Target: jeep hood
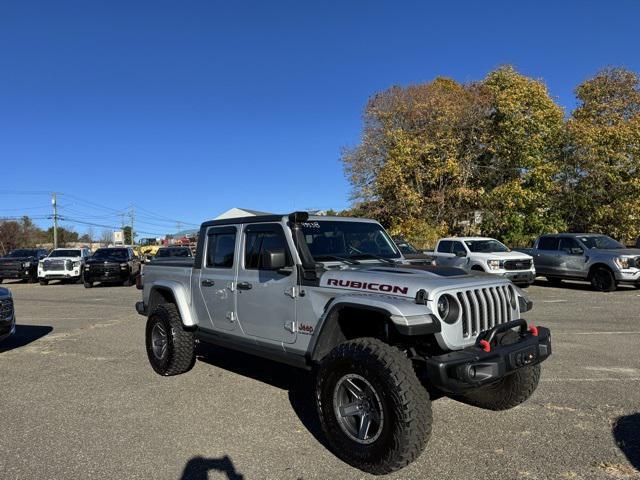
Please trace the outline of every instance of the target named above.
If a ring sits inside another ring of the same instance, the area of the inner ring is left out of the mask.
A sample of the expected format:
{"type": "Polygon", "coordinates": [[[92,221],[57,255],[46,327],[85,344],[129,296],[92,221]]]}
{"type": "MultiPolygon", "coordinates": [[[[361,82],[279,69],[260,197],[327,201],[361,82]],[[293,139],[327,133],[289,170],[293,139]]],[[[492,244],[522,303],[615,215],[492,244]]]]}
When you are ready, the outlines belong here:
{"type": "Polygon", "coordinates": [[[433,298],[434,293],[452,289],[483,288],[500,285],[510,284],[509,280],[497,276],[479,272],[469,274],[460,269],[454,268],[426,266],[411,266],[361,265],[348,267],[337,270],[329,270],[323,273],[320,279],[320,286],[334,289],[373,294],[383,294],[414,298],[419,290],[425,290],[428,294],[428,298],[433,298]]]}

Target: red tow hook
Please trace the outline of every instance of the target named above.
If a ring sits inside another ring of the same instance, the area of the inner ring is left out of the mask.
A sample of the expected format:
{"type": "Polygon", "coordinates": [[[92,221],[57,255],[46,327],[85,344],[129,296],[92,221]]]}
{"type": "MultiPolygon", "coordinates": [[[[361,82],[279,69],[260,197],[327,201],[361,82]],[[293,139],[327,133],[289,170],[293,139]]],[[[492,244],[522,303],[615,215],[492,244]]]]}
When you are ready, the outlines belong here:
{"type": "Polygon", "coordinates": [[[537,337],[538,335],[538,328],[536,326],[532,325],[531,325],[528,330],[533,336],[537,337]]]}
{"type": "Polygon", "coordinates": [[[490,343],[486,340],[480,340],[479,342],[479,346],[481,347],[483,351],[488,352],[492,351],[491,350],[491,346],[490,343]]]}

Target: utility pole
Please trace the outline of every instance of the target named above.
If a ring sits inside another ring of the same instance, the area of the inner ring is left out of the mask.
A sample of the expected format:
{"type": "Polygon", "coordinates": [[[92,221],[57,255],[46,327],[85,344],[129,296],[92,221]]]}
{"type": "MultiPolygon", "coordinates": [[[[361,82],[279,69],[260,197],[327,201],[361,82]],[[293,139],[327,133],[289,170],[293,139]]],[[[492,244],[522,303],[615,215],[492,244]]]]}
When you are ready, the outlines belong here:
{"type": "Polygon", "coordinates": [[[135,214],[133,204],[130,208],[131,231],[131,245],[135,245],[134,228],[134,218],[135,214]]]}
{"type": "Polygon", "coordinates": [[[54,191],[52,194],[52,201],[51,201],[53,209],[53,243],[54,249],[58,248],[58,224],[57,201],[56,194],[54,191]]]}

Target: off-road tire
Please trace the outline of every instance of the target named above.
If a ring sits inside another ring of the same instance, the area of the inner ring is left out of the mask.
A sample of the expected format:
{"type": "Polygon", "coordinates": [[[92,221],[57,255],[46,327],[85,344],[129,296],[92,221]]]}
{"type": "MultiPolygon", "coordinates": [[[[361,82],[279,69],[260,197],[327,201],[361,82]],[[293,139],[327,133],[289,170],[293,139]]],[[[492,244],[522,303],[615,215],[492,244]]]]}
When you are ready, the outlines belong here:
{"type": "Polygon", "coordinates": [[[329,447],[333,453],[347,463],[366,472],[378,475],[389,473],[402,468],[415,460],[423,451],[431,435],[432,418],[431,403],[427,392],[418,379],[411,362],[403,352],[374,338],[361,338],[342,343],[334,348],[320,363],[316,379],[316,404],[323,432],[329,447]],[[359,443],[345,434],[334,411],[333,396],[338,380],[349,374],[357,374],[366,379],[379,392],[384,418],[379,437],[370,444],[359,443]]]}
{"type": "Polygon", "coordinates": [[[609,292],[615,291],[617,287],[617,283],[614,275],[609,269],[602,267],[595,268],[590,274],[589,277],[592,286],[596,291],[609,292]]]}
{"type": "MultiPolygon", "coordinates": [[[[497,411],[510,409],[519,405],[528,399],[536,389],[538,384],[541,372],[541,364],[534,365],[523,367],[504,377],[497,382],[492,384],[477,388],[464,394],[463,397],[466,403],[485,409],[497,411]]],[[[519,335],[511,330],[501,337],[499,344],[504,345],[511,344],[518,340],[519,335]]]]}
{"type": "Polygon", "coordinates": [[[44,279],[39,279],[39,283],[41,286],[45,286],[48,285],[48,280],[44,279]]]}
{"type": "Polygon", "coordinates": [[[125,287],[129,287],[133,285],[131,278],[132,277],[128,277],[127,280],[123,281],[122,284],[125,287]]]}
{"type": "Polygon", "coordinates": [[[92,288],[93,286],[93,282],[89,282],[85,281],[83,283],[85,288],[92,288]]]}
{"type": "Polygon", "coordinates": [[[27,280],[27,283],[31,284],[36,283],[38,283],[39,279],[38,279],[37,275],[30,275],[27,280]]]}
{"type": "Polygon", "coordinates": [[[160,375],[169,376],[181,374],[190,370],[195,362],[195,340],[193,332],[184,329],[180,315],[176,305],[171,303],[167,303],[156,306],[148,318],[146,326],[146,348],[149,361],[154,371],[160,375]],[[152,333],[154,326],[159,323],[167,333],[167,344],[166,355],[162,358],[157,358],[152,349],[152,333]]]}

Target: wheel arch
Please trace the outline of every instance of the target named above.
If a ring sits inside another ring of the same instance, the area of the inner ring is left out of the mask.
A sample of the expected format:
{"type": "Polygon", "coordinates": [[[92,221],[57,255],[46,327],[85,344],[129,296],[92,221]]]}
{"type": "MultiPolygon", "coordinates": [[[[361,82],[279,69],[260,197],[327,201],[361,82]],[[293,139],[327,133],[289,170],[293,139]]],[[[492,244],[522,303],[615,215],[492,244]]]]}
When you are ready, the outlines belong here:
{"type": "Polygon", "coordinates": [[[614,277],[615,279],[615,273],[611,267],[607,264],[600,261],[590,266],[588,273],[588,278],[590,278],[593,272],[598,269],[602,268],[610,272],[614,277]]]}
{"type": "Polygon", "coordinates": [[[310,358],[311,362],[317,362],[323,358],[337,345],[347,340],[360,337],[373,337],[384,341],[388,341],[392,313],[388,309],[346,301],[330,304],[319,329],[313,339],[310,348],[310,358]],[[364,330],[357,330],[364,325],[364,330]],[[366,325],[361,319],[366,320],[366,325]]]}
{"type": "Polygon", "coordinates": [[[176,305],[180,314],[184,326],[196,326],[195,320],[191,313],[189,302],[189,297],[183,286],[176,282],[165,281],[153,285],[149,293],[148,312],[151,313],[156,306],[165,303],[172,303],[176,305]]]}

